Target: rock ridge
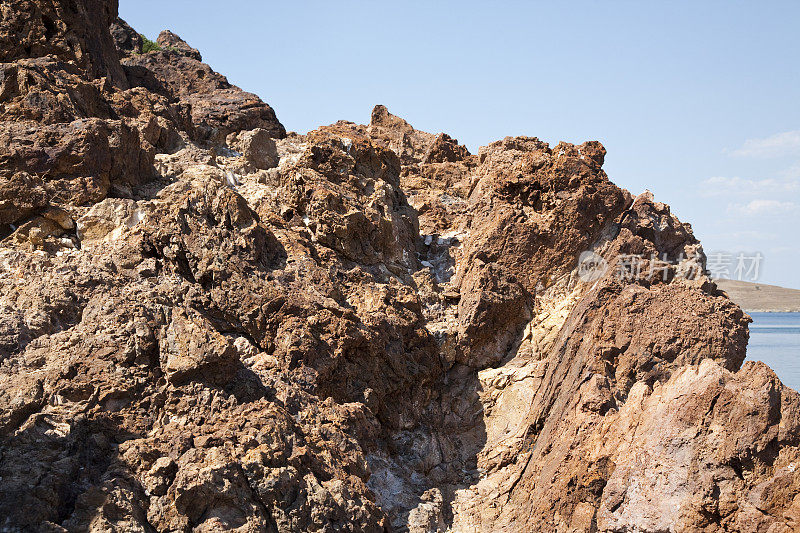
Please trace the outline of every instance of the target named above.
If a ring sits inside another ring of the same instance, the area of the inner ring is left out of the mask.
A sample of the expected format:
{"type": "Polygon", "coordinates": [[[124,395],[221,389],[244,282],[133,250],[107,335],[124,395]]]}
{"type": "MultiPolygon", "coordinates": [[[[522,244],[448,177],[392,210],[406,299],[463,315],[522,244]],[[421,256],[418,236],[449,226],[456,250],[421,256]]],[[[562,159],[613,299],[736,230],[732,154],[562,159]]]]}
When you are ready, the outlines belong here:
{"type": "Polygon", "coordinates": [[[762,363],[744,362],[750,318],[706,275],[704,251],[690,229],[649,193],[635,196],[613,184],[603,169],[605,149],[599,142],[547,144],[534,137],[506,137],[472,153],[447,133],[423,133],[379,104],[366,125],[343,121],[300,135],[286,132],[270,106],[203,64],[200,52],[168,30],[157,37],[161,49],[143,53],[143,39],[117,15],[117,2],[11,0],[0,7],[0,422],[0,529],[4,531],[86,531],[565,532],[800,531],[800,397],[762,363]]]}

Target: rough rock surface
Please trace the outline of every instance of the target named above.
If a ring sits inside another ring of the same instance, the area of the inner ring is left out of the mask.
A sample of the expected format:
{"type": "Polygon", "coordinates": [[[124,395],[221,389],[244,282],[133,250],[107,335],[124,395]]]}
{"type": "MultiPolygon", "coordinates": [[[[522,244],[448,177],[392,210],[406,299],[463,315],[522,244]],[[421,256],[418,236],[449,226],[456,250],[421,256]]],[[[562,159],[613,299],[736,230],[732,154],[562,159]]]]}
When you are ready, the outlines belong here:
{"type": "MultiPolygon", "coordinates": [[[[132,86],[143,87],[149,91],[167,98],[178,105],[190,108],[193,127],[191,134],[192,140],[209,145],[224,143],[226,135],[244,130],[263,129],[276,138],[283,137],[286,133],[271,107],[254,94],[246,92],[230,84],[224,76],[215,72],[207,65],[201,62],[201,54],[172,32],[164,31],[158,38],[158,43],[163,49],[145,54],[131,53],[122,59],[122,65],[132,86]]],[[[124,40],[118,43],[121,52],[126,46],[124,40]]]]}
{"type": "Polygon", "coordinates": [[[634,197],[611,183],[602,169],[605,150],[599,143],[549,145],[530,137],[503,138],[473,154],[447,134],[425,134],[378,105],[368,126],[341,122],[301,135],[287,135],[269,107],[203,65],[199,53],[169,31],[158,37],[163,50],[142,55],[137,33],[117,17],[113,2],[4,2],[0,30],[0,105],[0,498],[0,531],[611,531],[625,532],[800,531],[800,398],[761,363],[743,363],[750,319],[705,275],[702,249],[690,230],[648,193],[634,197]],[[612,266],[624,257],[645,257],[636,273],[609,268],[587,278],[579,258],[589,250],[612,266]]]}

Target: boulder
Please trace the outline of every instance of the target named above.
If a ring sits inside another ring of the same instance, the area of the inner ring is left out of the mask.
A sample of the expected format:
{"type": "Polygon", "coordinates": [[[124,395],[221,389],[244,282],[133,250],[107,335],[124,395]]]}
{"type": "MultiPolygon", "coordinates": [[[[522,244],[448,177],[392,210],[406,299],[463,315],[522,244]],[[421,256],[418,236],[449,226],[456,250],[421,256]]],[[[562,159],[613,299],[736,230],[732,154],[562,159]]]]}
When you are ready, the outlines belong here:
{"type": "Polygon", "coordinates": [[[191,380],[200,380],[215,384],[226,384],[234,375],[239,361],[238,352],[232,340],[216,332],[211,324],[194,314],[188,315],[179,310],[173,310],[171,320],[162,333],[161,347],[162,369],[170,382],[178,384],[191,380]]]}
{"type": "Polygon", "coordinates": [[[278,166],[279,158],[275,142],[267,131],[262,129],[257,129],[253,130],[230,134],[227,139],[227,145],[233,149],[241,153],[247,162],[255,169],[267,170],[278,166]]]}
{"type": "Polygon", "coordinates": [[[91,207],[87,212],[77,220],[77,235],[83,245],[92,245],[115,240],[121,237],[123,232],[136,226],[144,217],[144,211],[138,208],[135,201],[128,199],[107,198],[91,207]]]}

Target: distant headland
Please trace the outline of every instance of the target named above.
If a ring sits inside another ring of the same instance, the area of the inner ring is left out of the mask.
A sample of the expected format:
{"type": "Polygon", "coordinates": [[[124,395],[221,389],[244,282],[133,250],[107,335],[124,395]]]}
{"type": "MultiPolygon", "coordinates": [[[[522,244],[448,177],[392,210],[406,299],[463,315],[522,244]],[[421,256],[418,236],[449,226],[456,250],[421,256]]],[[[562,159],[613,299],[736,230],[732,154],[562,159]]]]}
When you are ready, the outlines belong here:
{"type": "Polygon", "coordinates": [[[725,291],[731,299],[746,311],[763,312],[800,312],[800,290],[792,289],[771,285],[741,281],[723,279],[716,281],[719,288],[725,291]]]}

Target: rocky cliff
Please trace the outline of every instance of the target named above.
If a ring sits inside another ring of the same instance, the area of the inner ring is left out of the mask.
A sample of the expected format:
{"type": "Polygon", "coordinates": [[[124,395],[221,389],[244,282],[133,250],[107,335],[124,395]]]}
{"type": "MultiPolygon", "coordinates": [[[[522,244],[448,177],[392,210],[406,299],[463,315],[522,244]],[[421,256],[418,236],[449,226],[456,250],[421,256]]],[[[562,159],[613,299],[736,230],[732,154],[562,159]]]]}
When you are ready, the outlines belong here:
{"type": "Polygon", "coordinates": [[[744,363],[749,318],[705,275],[703,251],[690,229],[648,194],[635,197],[611,183],[602,169],[605,150],[599,143],[549,145],[531,137],[505,138],[472,154],[447,134],[428,135],[377,105],[367,126],[343,121],[302,135],[287,134],[270,107],[203,64],[200,53],[169,31],[158,37],[159,50],[142,53],[141,37],[117,16],[116,3],[94,0],[11,0],[0,5],[0,442],[0,529],[7,531],[620,531],[800,531],[800,398],[761,363],[744,363]]]}

